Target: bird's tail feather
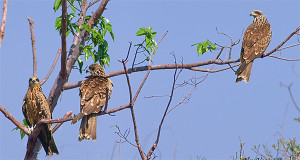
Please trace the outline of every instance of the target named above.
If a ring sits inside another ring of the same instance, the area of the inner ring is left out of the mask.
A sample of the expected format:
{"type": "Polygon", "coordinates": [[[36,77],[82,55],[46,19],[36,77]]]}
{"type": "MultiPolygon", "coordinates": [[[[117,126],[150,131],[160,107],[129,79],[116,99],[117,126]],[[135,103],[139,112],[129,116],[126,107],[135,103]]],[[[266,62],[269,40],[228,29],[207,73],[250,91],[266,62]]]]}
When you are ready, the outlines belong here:
{"type": "Polygon", "coordinates": [[[51,139],[49,143],[50,151],[51,149],[52,153],[60,154],[59,153],[55,143],[53,136],[51,134],[51,139]]]}
{"type": "Polygon", "coordinates": [[[235,72],[237,76],[236,83],[237,83],[243,80],[247,83],[248,83],[250,76],[251,71],[253,63],[254,62],[252,62],[245,64],[243,62],[237,71],[235,72]]]}
{"type": "Polygon", "coordinates": [[[55,143],[52,135],[51,130],[50,131],[47,124],[44,124],[42,127],[41,132],[40,130],[39,138],[42,144],[47,156],[52,156],[53,154],[54,153],[59,154],[58,150],[55,143]]]}
{"type": "Polygon", "coordinates": [[[92,140],[96,140],[96,136],[97,120],[97,113],[92,113],[92,114],[84,116],[83,117],[82,119],[80,128],[79,133],[79,141],[82,141],[84,139],[90,140],[88,139],[92,138],[92,140]]]}

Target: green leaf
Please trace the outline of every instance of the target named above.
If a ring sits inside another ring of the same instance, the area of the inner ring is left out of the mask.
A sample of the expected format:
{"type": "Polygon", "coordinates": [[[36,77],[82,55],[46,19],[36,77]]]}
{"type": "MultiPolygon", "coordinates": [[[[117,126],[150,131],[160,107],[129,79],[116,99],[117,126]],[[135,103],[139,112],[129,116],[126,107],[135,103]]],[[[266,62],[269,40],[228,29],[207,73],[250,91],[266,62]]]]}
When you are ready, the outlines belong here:
{"type": "Polygon", "coordinates": [[[94,64],[96,61],[96,57],[93,51],[91,54],[92,60],[93,58],[94,64]]]}
{"type": "Polygon", "coordinates": [[[70,8],[74,11],[72,12],[76,12],[76,11],[73,5],[70,5],[70,8]]]}
{"type": "Polygon", "coordinates": [[[53,8],[55,12],[60,8],[62,4],[62,0],[55,0],[54,7],[53,8]]]}
{"type": "Polygon", "coordinates": [[[91,53],[88,49],[85,53],[85,61],[87,61],[91,54],[91,53]]]}
{"type": "Polygon", "coordinates": [[[144,31],[141,27],[137,32],[136,35],[138,36],[145,35],[146,31],[145,33],[145,29],[144,31]]]}
{"type": "Polygon", "coordinates": [[[110,23],[106,25],[107,28],[114,42],[114,33],[112,31],[112,25],[110,23]]]}
{"type": "Polygon", "coordinates": [[[82,75],[82,73],[83,61],[79,56],[77,60],[79,66],[79,70],[82,75]]]}
{"type": "MultiPolygon", "coordinates": [[[[25,131],[24,133],[21,129],[20,131],[21,139],[23,139],[25,135],[25,131]]],[[[23,124],[25,127],[29,127],[28,126],[26,119],[23,119],[23,124]]],[[[17,127],[16,127],[11,131],[18,130],[20,129],[17,127]]]]}

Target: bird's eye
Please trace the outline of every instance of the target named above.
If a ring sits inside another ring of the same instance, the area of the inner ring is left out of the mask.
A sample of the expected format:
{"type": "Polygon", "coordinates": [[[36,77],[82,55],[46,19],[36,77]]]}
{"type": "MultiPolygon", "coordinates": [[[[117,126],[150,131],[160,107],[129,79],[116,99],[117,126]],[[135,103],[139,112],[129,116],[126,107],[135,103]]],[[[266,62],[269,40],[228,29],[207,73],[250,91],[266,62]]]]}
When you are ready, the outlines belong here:
{"type": "Polygon", "coordinates": [[[36,81],[39,82],[39,79],[37,77],[36,81]]]}
{"type": "Polygon", "coordinates": [[[90,70],[94,70],[93,66],[92,68],[91,66],[90,70]]]}
{"type": "Polygon", "coordinates": [[[33,80],[31,79],[30,77],[29,82],[33,80]]]}

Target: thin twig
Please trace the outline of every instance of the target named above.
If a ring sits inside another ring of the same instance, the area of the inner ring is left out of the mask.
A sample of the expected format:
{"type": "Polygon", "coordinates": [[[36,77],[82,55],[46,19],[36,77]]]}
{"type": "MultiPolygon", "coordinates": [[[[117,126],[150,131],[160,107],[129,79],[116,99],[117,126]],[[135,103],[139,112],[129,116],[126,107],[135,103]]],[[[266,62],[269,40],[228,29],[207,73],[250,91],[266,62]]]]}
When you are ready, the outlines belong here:
{"type": "Polygon", "coordinates": [[[295,100],[291,90],[291,86],[294,84],[292,83],[289,85],[288,86],[284,84],[281,82],[280,86],[286,87],[288,90],[291,98],[294,105],[298,111],[299,113],[300,111],[300,109],[295,100]]]}
{"type": "Polygon", "coordinates": [[[134,127],[135,139],[137,146],[139,152],[142,159],[144,160],[146,159],[145,155],[142,150],[141,147],[139,140],[138,132],[137,130],[137,126],[136,122],[135,115],[134,111],[133,106],[130,105],[131,114],[134,127]]]}
{"type": "MultiPolygon", "coordinates": [[[[117,134],[118,134],[120,138],[123,138],[126,142],[135,147],[136,147],[138,146],[132,143],[134,142],[129,141],[127,138],[127,137],[129,133],[129,131],[127,135],[123,134],[122,133],[119,127],[120,126],[116,126],[116,127],[118,130],[117,134]]],[[[121,139],[120,142],[121,144],[121,139]]]]}
{"type": "Polygon", "coordinates": [[[33,76],[37,76],[37,66],[36,51],[36,47],[34,33],[34,22],[31,18],[27,17],[28,21],[29,21],[31,36],[32,45],[33,59],[33,76]]]}
{"type": "Polygon", "coordinates": [[[300,45],[300,43],[296,43],[296,44],[291,45],[278,49],[278,51],[279,51],[289,48],[300,45]]]}
{"type": "Polygon", "coordinates": [[[58,60],[59,56],[61,52],[61,49],[59,49],[56,56],[54,61],[49,71],[45,77],[41,82],[41,86],[42,85],[47,81],[53,70],[58,60]]]}
{"type": "Polygon", "coordinates": [[[126,60],[122,60],[125,62],[128,61],[128,56],[129,58],[130,51],[132,44],[131,40],[129,43],[129,47],[127,55],[125,59],[126,60]]]}
{"type": "Polygon", "coordinates": [[[124,60],[122,60],[122,62],[125,72],[126,77],[129,90],[130,101],[129,99],[130,103],[130,105],[133,106],[132,99],[132,91],[130,81],[129,76],[127,72],[126,65],[126,61],[124,60]]]}
{"type": "Polygon", "coordinates": [[[7,6],[8,0],[4,0],[3,5],[3,11],[1,24],[0,31],[0,49],[1,47],[2,41],[4,37],[6,23],[7,15],[7,6]]]}
{"type": "Polygon", "coordinates": [[[270,57],[282,60],[289,61],[300,61],[300,59],[289,59],[275,56],[271,55],[268,56],[270,57]]]}
{"type": "MultiPolygon", "coordinates": [[[[141,53],[139,51],[140,47],[141,49],[144,42],[145,44],[145,40],[141,43],[142,44],[138,46],[136,50],[132,64],[132,67],[130,68],[133,68],[135,64],[136,58],[138,53],[141,53]]],[[[145,51],[144,49],[142,52],[145,51]]]]}

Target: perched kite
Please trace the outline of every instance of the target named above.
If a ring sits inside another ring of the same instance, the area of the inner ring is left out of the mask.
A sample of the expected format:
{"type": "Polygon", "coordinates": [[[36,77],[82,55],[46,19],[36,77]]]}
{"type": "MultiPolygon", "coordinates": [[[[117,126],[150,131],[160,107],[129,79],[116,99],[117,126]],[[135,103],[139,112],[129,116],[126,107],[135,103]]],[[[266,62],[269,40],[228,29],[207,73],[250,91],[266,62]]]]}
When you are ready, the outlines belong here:
{"type": "MultiPolygon", "coordinates": [[[[27,122],[27,124],[31,127],[35,127],[36,124],[42,119],[52,119],[52,115],[50,109],[50,105],[47,99],[43,93],[42,90],[39,79],[36,77],[31,77],[29,80],[29,87],[27,92],[24,98],[22,107],[23,113],[27,122]]],[[[52,154],[54,153],[59,154],[58,150],[54,141],[51,131],[51,124],[43,124],[42,128],[38,136],[40,140],[47,155],[48,156],[54,155],[52,154]]]]}
{"type": "Polygon", "coordinates": [[[271,27],[264,14],[259,10],[253,10],[250,15],[254,17],[254,20],[252,24],[248,26],[244,34],[240,58],[240,62],[241,62],[240,66],[235,73],[237,76],[236,83],[237,83],[242,80],[243,80],[247,83],[248,83],[252,66],[253,64],[254,59],[259,58],[261,57],[268,46],[270,42],[272,34],[271,29],[271,27]]]}
{"type": "Polygon", "coordinates": [[[108,100],[110,98],[113,86],[113,85],[112,81],[108,78],[106,76],[105,71],[101,65],[97,64],[93,64],[89,66],[89,70],[88,71],[92,74],[89,76],[85,78],[88,78],[83,81],[82,82],[79,95],[81,96],[80,106],[81,112],[73,119],[72,124],[76,123],[77,122],[81,119],[82,119],[79,132],[79,141],[82,141],[84,139],[90,140],[88,139],[92,138],[92,140],[96,140],[97,117],[98,112],[100,112],[102,108],[105,104],[106,103],[106,99],[108,100]],[[107,92],[108,97],[106,97],[106,89],[108,93],[107,92]]]}

